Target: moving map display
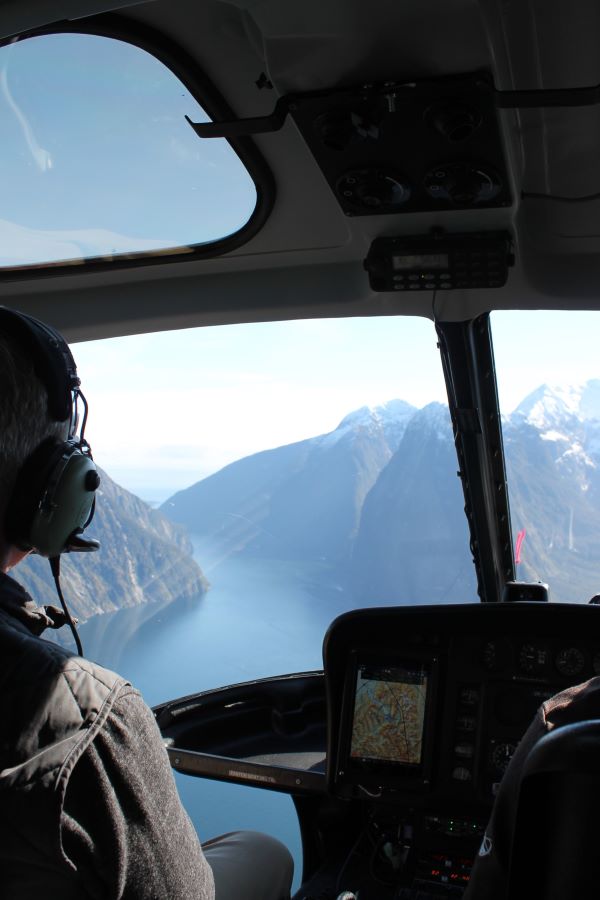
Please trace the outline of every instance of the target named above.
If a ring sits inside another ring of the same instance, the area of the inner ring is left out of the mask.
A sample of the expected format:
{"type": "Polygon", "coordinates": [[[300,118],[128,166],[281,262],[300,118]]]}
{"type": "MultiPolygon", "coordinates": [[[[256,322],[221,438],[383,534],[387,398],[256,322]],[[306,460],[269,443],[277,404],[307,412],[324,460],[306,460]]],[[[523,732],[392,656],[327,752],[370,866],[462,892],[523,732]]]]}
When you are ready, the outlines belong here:
{"type": "Polygon", "coordinates": [[[419,766],[422,761],[424,727],[429,673],[427,667],[420,662],[390,667],[359,665],[357,674],[350,755],[352,759],[371,760],[380,760],[408,766],[419,766]]]}

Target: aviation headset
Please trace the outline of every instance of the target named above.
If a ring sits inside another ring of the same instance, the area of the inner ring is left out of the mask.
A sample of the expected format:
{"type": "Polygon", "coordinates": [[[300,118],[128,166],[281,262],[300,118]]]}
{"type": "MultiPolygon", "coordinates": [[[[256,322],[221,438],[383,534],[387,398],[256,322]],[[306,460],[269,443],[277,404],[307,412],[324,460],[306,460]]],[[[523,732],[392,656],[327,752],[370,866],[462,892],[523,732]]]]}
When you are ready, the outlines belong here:
{"type": "Polygon", "coordinates": [[[46,389],[49,415],[55,421],[69,423],[67,440],[50,437],[44,440],[25,461],[19,473],[4,516],[4,530],[9,541],[24,550],[32,550],[54,562],[64,552],[99,549],[99,542],[80,538],[81,534],[91,521],[95,507],[95,495],[100,479],[84,434],[87,415],[87,403],[79,388],[80,382],[70,349],[60,334],[49,326],[28,315],[0,306],[0,333],[17,343],[32,363],[35,373],[46,389]],[[83,421],[78,435],[78,403],[80,399],[84,408],[83,421]]]}

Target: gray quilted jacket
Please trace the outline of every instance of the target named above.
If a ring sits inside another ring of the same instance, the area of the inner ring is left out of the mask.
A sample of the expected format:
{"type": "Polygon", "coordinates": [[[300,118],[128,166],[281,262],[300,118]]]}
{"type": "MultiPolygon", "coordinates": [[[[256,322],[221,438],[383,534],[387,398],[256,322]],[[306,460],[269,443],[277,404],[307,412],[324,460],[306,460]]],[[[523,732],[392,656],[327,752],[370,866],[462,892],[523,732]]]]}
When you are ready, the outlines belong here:
{"type": "Polygon", "coordinates": [[[213,878],[192,825],[179,800],[166,753],[152,713],[135,690],[120,677],[39,637],[51,619],[12,578],[0,574],[0,898],[9,900],[214,900],[213,878]]]}

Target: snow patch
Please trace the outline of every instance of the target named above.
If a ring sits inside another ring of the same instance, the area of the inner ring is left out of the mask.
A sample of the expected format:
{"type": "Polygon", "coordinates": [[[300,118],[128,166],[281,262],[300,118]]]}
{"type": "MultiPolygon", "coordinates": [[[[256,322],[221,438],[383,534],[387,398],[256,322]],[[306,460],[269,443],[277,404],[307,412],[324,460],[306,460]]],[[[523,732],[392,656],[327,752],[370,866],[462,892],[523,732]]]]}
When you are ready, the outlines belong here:
{"type": "Polygon", "coordinates": [[[568,442],[569,440],[568,436],[557,431],[550,430],[541,434],[540,437],[542,440],[555,442],[560,441],[568,442]]]}
{"type": "Polygon", "coordinates": [[[579,463],[594,469],[597,468],[596,464],[585,451],[580,443],[577,441],[571,445],[571,447],[567,450],[558,458],[557,463],[572,461],[573,460],[579,463]]]}

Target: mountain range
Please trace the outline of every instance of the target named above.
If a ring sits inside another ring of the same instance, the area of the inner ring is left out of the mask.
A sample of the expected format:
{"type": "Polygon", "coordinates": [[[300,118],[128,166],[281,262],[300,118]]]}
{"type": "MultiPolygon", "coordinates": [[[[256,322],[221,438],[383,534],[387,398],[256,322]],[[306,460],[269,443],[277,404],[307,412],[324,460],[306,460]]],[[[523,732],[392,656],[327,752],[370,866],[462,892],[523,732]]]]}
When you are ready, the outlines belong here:
{"type": "MultiPolygon", "coordinates": [[[[419,410],[399,399],[380,407],[359,409],[345,417],[334,431],[240,459],[172,497],[160,509],[167,517],[185,526],[202,550],[203,565],[210,568],[233,555],[302,561],[320,561],[333,568],[359,603],[455,602],[476,599],[476,584],[448,407],[434,402],[419,410]]],[[[600,589],[600,451],[600,379],[572,388],[540,386],[503,420],[503,426],[514,535],[525,530],[518,579],[548,581],[552,600],[586,601],[600,589]]]]}
{"type": "Polygon", "coordinates": [[[543,385],[529,395],[503,423],[505,449],[514,535],[521,529],[527,530],[518,575],[524,580],[543,580],[549,584],[551,599],[586,601],[600,590],[600,380],[594,379],[583,384],[569,387],[543,385]]]}
{"type": "MultiPolygon", "coordinates": [[[[114,482],[101,470],[101,481],[94,518],[86,534],[101,541],[100,553],[81,553],[61,556],[61,585],[70,610],[82,622],[95,615],[146,603],[168,603],[181,599],[190,599],[203,594],[208,588],[208,581],[192,556],[192,547],[185,528],[174,523],[114,482]]],[[[40,557],[30,556],[14,572],[15,577],[32,595],[38,604],[59,605],[48,562],[40,557]]]]}

